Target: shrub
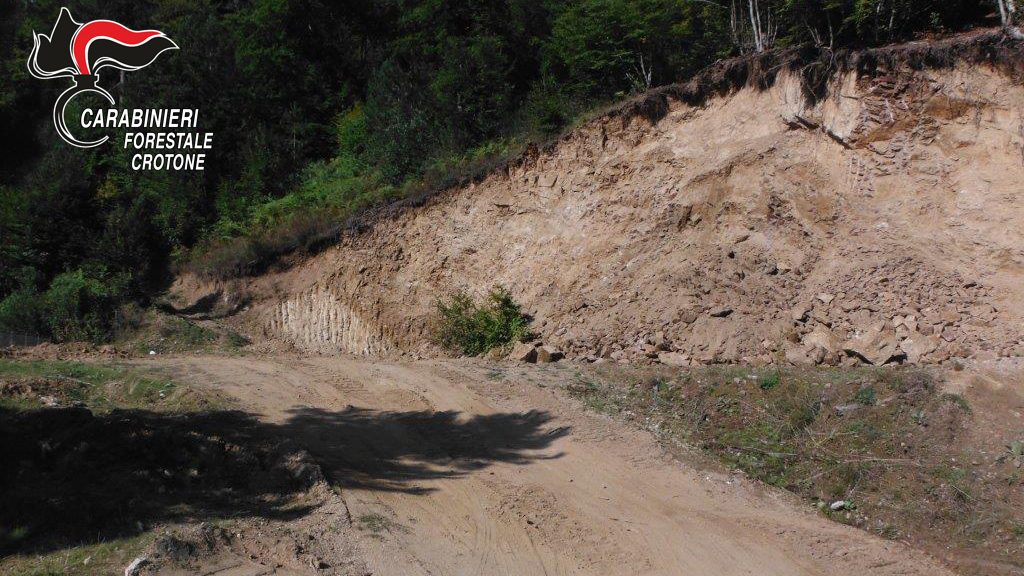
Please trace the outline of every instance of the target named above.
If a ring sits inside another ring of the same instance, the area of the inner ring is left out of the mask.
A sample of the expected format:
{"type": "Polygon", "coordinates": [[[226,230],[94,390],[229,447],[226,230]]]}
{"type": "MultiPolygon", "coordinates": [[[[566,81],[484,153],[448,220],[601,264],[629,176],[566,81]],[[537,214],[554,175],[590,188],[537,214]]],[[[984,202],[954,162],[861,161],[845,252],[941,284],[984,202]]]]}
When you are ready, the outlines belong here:
{"type": "Polygon", "coordinates": [[[122,339],[127,338],[138,331],[145,324],[145,309],[136,302],[128,302],[117,309],[114,314],[111,324],[111,337],[122,339]]]}
{"type": "Polygon", "coordinates": [[[64,273],[56,277],[42,298],[45,309],[45,320],[53,339],[60,341],[78,341],[82,340],[101,341],[109,336],[109,323],[116,302],[108,286],[96,278],[88,276],[81,270],[64,273]]]}
{"type": "Polygon", "coordinates": [[[876,404],[877,400],[876,392],[874,386],[865,386],[858,390],[858,391],[854,397],[855,402],[868,406],[872,406],[876,404]]]}
{"type": "Polygon", "coordinates": [[[762,390],[770,390],[778,386],[781,380],[781,376],[780,371],[776,370],[771,372],[767,372],[761,375],[759,379],[759,385],[762,390]]]}
{"type": "Polygon", "coordinates": [[[521,341],[527,337],[529,320],[507,290],[502,287],[496,287],[489,292],[483,304],[477,304],[465,290],[459,290],[446,299],[438,300],[434,333],[435,342],[448,349],[470,356],[481,354],[494,348],[521,341]]]}
{"type": "Polygon", "coordinates": [[[0,301],[0,331],[5,331],[23,334],[40,334],[46,331],[43,321],[43,312],[38,294],[34,291],[26,289],[21,289],[10,294],[0,301]]]}

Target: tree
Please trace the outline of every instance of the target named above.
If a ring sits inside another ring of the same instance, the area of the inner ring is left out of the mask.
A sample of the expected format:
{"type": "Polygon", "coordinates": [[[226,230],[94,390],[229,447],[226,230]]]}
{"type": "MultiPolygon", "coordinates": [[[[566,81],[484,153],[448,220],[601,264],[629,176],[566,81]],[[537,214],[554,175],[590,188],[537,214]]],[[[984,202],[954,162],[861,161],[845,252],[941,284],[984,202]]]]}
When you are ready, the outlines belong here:
{"type": "Polygon", "coordinates": [[[731,51],[726,34],[728,7],[711,0],[583,0],[569,5],[555,17],[550,38],[544,47],[546,80],[550,77],[575,99],[602,99],[682,79],[731,51]]]}
{"type": "Polygon", "coordinates": [[[1024,34],[1016,27],[1014,19],[1017,9],[1015,4],[1015,0],[996,0],[1000,12],[1001,22],[1004,31],[1012,37],[1019,40],[1024,39],[1024,34]]]}
{"type": "Polygon", "coordinates": [[[755,52],[760,53],[770,49],[774,46],[778,30],[778,24],[773,16],[769,0],[746,0],[746,7],[740,6],[739,10],[746,13],[739,16],[736,0],[731,3],[731,20],[734,39],[739,46],[744,47],[744,36],[749,36],[755,52]],[[743,18],[749,18],[749,30],[742,24],[743,18]]]}

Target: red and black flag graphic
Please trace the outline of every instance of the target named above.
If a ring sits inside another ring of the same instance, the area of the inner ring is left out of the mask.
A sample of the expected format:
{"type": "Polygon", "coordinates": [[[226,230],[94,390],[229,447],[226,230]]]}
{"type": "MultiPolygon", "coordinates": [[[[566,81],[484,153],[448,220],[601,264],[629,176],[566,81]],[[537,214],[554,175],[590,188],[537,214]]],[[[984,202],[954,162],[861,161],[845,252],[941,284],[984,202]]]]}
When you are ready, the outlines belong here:
{"type": "Polygon", "coordinates": [[[31,75],[41,79],[81,75],[95,75],[100,68],[109,67],[130,71],[139,69],[151,63],[164,51],[176,49],[177,45],[159,30],[134,31],[114,21],[98,20],[82,24],[75,22],[67,8],[62,8],[58,19],[50,35],[34,34],[34,45],[28,64],[31,75]]]}
{"type": "Polygon", "coordinates": [[[62,8],[58,19],[49,35],[33,33],[34,45],[28,61],[28,69],[33,76],[40,79],[71,77],[74,85],[61,94],[55,103],[53,113],[54,124],[60,136],[71,145],[84,148],[97,146],[107,141],[108,137],[87,141],[77,139],[69,129],[64,117],[64,111],[71,99],[79,94],[90,92],[101,96],[114,106],[114,97],[98,84],[98,70],[108,67],[128,71],[137,70],[150,64],[164,51],[177,49],[177,45],[159,30],[136,31],[109,20],[97,20],[82,24],[75,22],[67,8],[62,8]]]}

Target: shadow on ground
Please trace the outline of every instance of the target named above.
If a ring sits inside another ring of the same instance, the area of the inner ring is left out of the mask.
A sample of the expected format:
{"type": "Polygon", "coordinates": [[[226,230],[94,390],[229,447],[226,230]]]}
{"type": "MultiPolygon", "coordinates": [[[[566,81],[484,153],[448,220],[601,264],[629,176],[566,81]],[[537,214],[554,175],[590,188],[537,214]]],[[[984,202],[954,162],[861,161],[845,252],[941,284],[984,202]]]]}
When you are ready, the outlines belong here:
{"type": "Polygon", "coordinates": [[[338,412],[307,408],[293,411],[287,423],[282,426],[284,436],[301,439],[303,445],[309,447],[334,481],[343,487],[415,493],[424,493],[433,489],[421,481],[458,477],[496,462],[526,464],[536,459],[558,458],[562,454],[546,455],[535,453],[569,432],[568,427],[546,428],[552,418],[548,413],[534,410],[521,413],[502,413],[461,418],[460,413],[452,411],[381,412],[354,407],[338,412]]]}
{"type": "Polygon", "coordinates": [[[418,483],[441,478],[455,478],[498,462],[526,464],[535,459],[555,457],[535,453],[569,432],[564,428],[545,429],[551,417],[543,412],[507,413],[464,418],[457,412],[381,412],[352,407],[340,412],[310,409],[298,410],[283,424],[267,424],[244,412],[226,411],[168,414],[137,410],[95,414],[81,407],[19,411],[0,408],[0,557],[13,553],[41,553],[138,533],[143,528],[166,521],[199,521],[232,517],[295,518],[309,513],[318,503],[302,496],[319,477],[296,446],[309,447],[333,484],[419,494],[430,490],[418,483]]]}

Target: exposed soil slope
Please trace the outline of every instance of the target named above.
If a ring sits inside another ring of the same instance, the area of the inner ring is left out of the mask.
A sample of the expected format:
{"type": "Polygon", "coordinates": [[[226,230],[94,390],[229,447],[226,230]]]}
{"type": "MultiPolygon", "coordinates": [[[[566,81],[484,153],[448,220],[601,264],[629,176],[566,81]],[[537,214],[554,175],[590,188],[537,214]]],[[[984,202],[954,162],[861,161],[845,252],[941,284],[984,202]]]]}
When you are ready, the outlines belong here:
{"type": "Polygon", "coordinates": [[[437,297],[461,285],[481,294],[496,284],[505,285],[533,316],[540,336],[574,356],[638,361],[658,357],[675,364],[788,359],[793,362],[941,362],[950,358],[1024,355],[1024,209],[1020,202],[1024,163],[1024,88],[990,65],[966,64],[942,69],[848,72],[832,78],[827,96],[810,106],[797,75],[782,71],[768,90],[746,88],[695,107],[675,100],[655,125],[639,116],[615,114],[589,122],[553,146],[475,184],[446,192],[419,206],[384,215],[366,230],[346,235],[338,245],[286,271],[212,286],[191,277],[180,278],[174,290],[184,301],[219,293],[224,310],[249,302],[237,320],[253,333],[290,342],[308,351],[367,353],[427,351],[428,319],[437,297]]]}
{"type": "MultiPolygon", "coordinates": [[[[240,398],[244,408],[308,448],[340,491],[357,534],[358,548],[371,573],[383,575],[454,574],[616,574],[933,575],[950,574],[930,558],[902,544],[886,541],[796,507],[792,498],[735,476],[693,470],[668,457],[649,434],[584,410],[553,387],[537,385],[570,379],[574,371],[567,365],[525,370],[468,362],[373,363],[346,357],[289,358],[159,357],[144,363],[169,368],[183,381],[240,398]]],[[[352,564],[329,558],[318,573],[348,574],[352,564]]],[[[348,527],[337,538],[352,538],[348,527]]]]}

